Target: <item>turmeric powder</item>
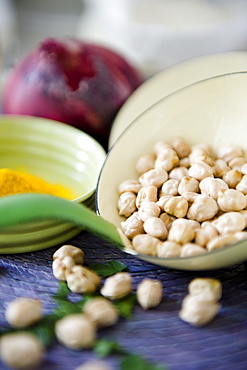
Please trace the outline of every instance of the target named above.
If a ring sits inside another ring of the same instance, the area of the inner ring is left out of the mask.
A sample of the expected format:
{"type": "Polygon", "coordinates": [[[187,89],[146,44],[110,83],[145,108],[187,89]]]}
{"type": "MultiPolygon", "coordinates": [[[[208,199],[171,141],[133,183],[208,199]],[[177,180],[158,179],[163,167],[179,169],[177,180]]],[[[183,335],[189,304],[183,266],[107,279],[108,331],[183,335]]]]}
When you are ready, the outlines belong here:
{"type": "Polygon", "coordinates": [[[30,174],[20,172],[16,172],[6,168],[2,168],[0,171],[0,197],[4,196],[17,194],[24,193],[42,193],[59,196],[65,198],[70,199],[70,201],[73,197],[70,191],[59,185],[53,185],[46,182],[41,179],[30,174]]]}

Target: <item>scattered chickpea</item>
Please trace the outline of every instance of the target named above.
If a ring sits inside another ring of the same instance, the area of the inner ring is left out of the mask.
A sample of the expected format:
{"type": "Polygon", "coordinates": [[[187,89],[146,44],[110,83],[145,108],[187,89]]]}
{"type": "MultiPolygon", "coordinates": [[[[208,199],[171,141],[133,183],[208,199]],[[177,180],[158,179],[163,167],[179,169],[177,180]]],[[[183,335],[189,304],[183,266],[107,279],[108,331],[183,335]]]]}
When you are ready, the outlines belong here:
{"type": "Polygon", "coordinates": [[[34,299],[22,297],[15,299],[9,303],[5,312],[5,317],[8,322],[12,327],[20,329],[21,328],[25,328],[37,322],[41,319],[42,315],[42,308],[41,303],[38,299],[34,299]]]}
{"type": "Polygon", "coordinates": [[[66,272],[70,271],[75,265],[74,259],[73,258],[69,256],[66,256],[62,258],[57,258],[53,260],[52,266],[53,274],[54,275],[56,279],[63,281],[67,280],[66,279],[66,272]]]}
{"type": "Polygon", "coordinates": [[[79,265],[75,265],[71,270],[67,272],[66,277],[67,284],[70,290],[75,293],[93,293],[100,284],[101,280],[99,276],[95,273],[84,267],[79,265]]]}
{"type": "Polygon", "coordinates": [[[80,248],[70,245],[64,245],[58,249],[53,255],[53,260],[58,259],[56,258],[62,259],[65,257],[69,257],[73,259],[75,264],[83,264],[84,262],[84,253],[80,248]]]}
{"type": "Polygon", "coordinates": [[[215,300],[217,301],[221,299],[222,295],[222,287],[220,281],[216,279],[208,278],[196,278],[189,282],[188,289],[190,295],[196,296],[201,299],[208,300],[215,300]]]}
{"type": "Polygon", "coordinates": [[[36,336],[30,333],[26,332],[16,332],[2,335],[0,342],[0,356],[3,362],[8,366],[13,369],[24,369],[22,370],[32,369],[36,368],[42,361],[44,357],[44,349],[42,345],[36,336]]]}
{"type": "Polygon", "coordinates": [[[85,362],[81,365],[80,365],[73,370],[113,370],[105,361],[101,360],[90,360],[85,362]]]}
{"type": "Polygon", "coordinates": [[[160,303],[162,299],[162,284],[159,280],[146,278],[141,281],[142,282],[138,284],[136,293],[137,295],[137,300],[141,307],[147,310],[151,308],[157,307],[160,303]]]}
{"type": "Polygon", "coordinates": [[[119,316],[117,310],[109,300],[102,297],[96,297],[89,300],[88,300],[84,306],[83,311],[96,326],[98,328],[110,326],[115,325],[118,320],[119,316]]]}
{"type": "Polygon", "coordinates": [[[201,300],[194,296],[188,294],[183,300],[181,309],[179,312],[179,317],[184,321],[188,322],[190,325],[198,327],[204,326],[208,324],[215,318],[219,311],[220,305],[216,302],[211,300],[209,301],[205,300],[201,300]]]}
{"type": "Polygon", "coordinates": [[[96,330],[94,325],[88,318],[85,314],[80,313],[78,314],[71,314],[57,321],[55,325],[55,333],[58,341],[63,345],[68,348],[76,350],[88,348],[92,347],[93,344],[96,338],[96,330]]]}
{"type": "Polygon", "coordinates": [[[113,300],[116,299],[120,299],[126,296],[131,293],[132,289],[132,279],[130,274],[126,272],[120,272],[116,274],[107,278],[100,292],[105,297],[113,300]]]}
{"type": "Polygon", "coordinates": [[[219,311],[220,307],[218,301],[222,295],[222,289],[220,281],[215,279],[205,278],[195,278],[190,282],[188,287],[189,293],[183,300],[181,309],[179,312],[179,317],[183,320],[194,326],[200,327],[208,324],[215,318],[219,311]]]}

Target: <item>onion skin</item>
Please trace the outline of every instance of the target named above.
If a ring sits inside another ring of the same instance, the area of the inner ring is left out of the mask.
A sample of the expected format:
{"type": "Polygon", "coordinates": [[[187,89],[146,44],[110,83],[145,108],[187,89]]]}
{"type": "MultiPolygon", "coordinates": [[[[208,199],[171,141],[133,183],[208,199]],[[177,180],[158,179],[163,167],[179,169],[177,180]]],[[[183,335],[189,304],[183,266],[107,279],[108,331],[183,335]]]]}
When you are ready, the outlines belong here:
{"type": "Polygon", "coordinates": [[[17,64],[11,72],[4,87],[2,97],[2,109],[4,114],[13,114],[37,116],[44,117],[66,123],[85,131],[106,147],[112,122],[117,112],[128,97],[143,81],[142,75],[122,57],[114,52],[104,47],[89,43],[73,38],[60,39],[56,38],[50,38],[41,42],[38,47],[17,64]]]}

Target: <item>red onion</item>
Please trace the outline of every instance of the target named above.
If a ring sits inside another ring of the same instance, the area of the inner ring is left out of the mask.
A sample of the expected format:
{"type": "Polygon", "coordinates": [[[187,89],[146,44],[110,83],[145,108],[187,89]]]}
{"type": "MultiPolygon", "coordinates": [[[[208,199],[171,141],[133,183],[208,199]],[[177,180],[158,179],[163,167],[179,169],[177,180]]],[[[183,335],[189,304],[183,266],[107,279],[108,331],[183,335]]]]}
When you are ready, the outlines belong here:
{"type": "Polygon", "coordinates": [[[41,42],[38,47],[17,64],[10,74],[3,91],[2,111],[6,114],[15,114],[45,117],[67,123],[84,131],[94,137],[105,146],[108,140],[111,124],[117,112],[128,97],[143,81],[138,71],[121,56],[109,49],[95,44],[88,43],[72,38],[64,39],[50,38],[41,42]]]}

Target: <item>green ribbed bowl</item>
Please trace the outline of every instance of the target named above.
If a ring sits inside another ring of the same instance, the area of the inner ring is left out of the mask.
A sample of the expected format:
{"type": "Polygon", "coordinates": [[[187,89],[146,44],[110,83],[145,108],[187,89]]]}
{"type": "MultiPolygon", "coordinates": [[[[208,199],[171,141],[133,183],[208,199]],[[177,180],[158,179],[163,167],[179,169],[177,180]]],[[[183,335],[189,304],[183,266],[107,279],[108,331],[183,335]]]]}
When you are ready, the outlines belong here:
{"type": "MultiPolygon", "coordinates": [[[[0,115],[0,168],[8,168],[17,171],[23,170],[50,183],[59,184],[70,189],[75,196],[72,202],[83,203],[92,209],[94,206],[94,196],[97,180],[106,155],[105,151],[97,141],[85,133],[69,125],[55,121],[43,118],[27,116],[0,115]]],[[[28,252],[48,248],[64,242],[78,234],[82,229],[68,222],[46,221],[40,222],[36,221],[19,227],[0,230],[0,254],[28,252]]]]}

